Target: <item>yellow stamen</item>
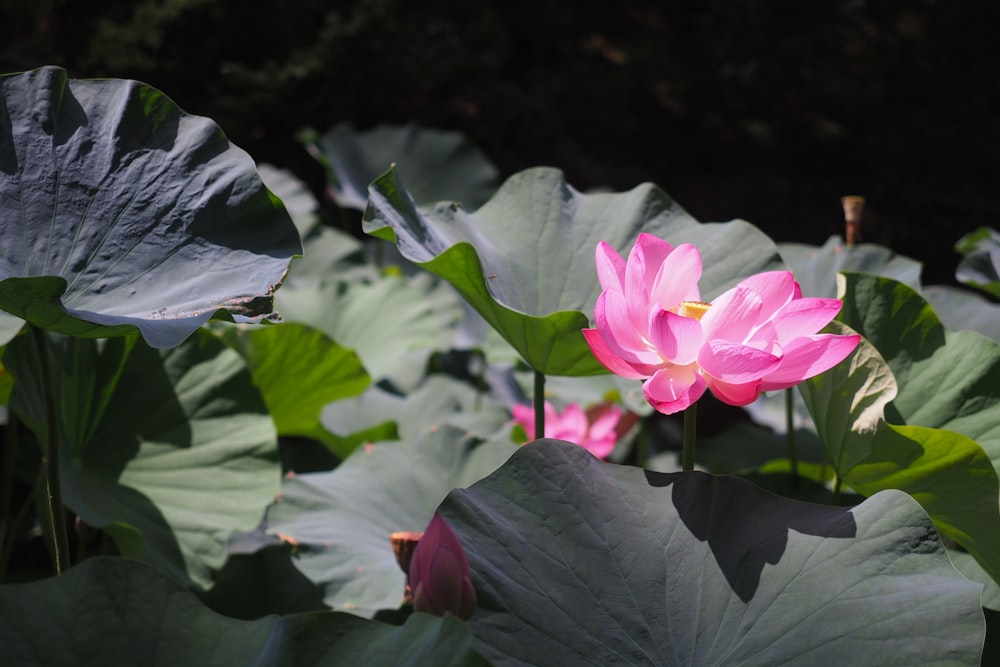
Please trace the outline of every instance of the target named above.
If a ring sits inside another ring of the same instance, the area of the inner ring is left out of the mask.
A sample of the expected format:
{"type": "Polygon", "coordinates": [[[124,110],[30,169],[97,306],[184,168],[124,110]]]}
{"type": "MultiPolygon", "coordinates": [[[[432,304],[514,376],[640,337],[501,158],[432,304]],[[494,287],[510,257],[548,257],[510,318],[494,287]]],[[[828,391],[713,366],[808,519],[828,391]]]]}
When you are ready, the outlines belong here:
{"type": "Polygon", "coordinates": [[[700,320],[707,311],[711,304],[704,302],[686,301],[681,303],[678,314],[682,316],[700,320]]]}

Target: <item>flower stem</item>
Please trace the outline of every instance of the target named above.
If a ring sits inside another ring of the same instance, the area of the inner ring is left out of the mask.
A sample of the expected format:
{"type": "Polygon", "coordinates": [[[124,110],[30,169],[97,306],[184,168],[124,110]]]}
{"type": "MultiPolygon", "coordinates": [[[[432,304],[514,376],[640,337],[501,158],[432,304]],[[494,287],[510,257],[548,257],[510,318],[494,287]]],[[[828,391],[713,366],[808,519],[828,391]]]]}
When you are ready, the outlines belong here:
{"type": "Polygon", "coordinates": [[[684,411],[683,432],[682,471],[693,471],[695,460],[696,426],[697,416],[697,403],[693,403],[684,411]]]}
{"type": "Polygon", "coordinates": [[[60,574],[69,567],[69,546],[59,476],[59,442],[55,392],[47,342],[43,330],[33,325],[29,325],[40,361],[44,399],[46,412],[46,440],[43,455],[48,516],[52,534],[56,574],[60,574]]]}
{"type": "Polygon", "coordinates": [[[798,466],[796,440],[794,424],[794,397],[792,393],[792,388],[785,389],[786,403],[786,435],[788,443],[789,452],[790,470],[792,477],[791,482],[793,486],[798,486],[798,466]]]}
{"type": "Polygon", "coordinates": [[[544,437],[545,431],[544,391],[545,379],[544,374],[536,370],[534,373],[534,383],[533,400],[535,427],[535,439],[544,437]]]}

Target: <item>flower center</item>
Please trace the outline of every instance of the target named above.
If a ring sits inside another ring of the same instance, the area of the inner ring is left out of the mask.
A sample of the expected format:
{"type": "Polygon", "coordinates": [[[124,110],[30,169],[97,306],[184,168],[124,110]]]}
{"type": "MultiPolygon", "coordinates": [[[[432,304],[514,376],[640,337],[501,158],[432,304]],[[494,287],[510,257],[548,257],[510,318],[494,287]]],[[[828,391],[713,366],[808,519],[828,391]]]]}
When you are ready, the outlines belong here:
{"type": "Polygon", "coordinates": [[[680,306],[678,312],[679,315],[697,320],[700,320],[711,305],[711,303],[691,301],[683,301],[680,306]]]}

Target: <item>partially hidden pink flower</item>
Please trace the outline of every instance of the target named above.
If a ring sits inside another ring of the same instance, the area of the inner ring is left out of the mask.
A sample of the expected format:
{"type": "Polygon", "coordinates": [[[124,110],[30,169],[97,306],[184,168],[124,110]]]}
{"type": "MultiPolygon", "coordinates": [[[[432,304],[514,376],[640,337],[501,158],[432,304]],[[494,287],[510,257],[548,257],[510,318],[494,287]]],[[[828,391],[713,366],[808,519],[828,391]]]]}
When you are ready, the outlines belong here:
{"type": "Polygon", "coordinates": [[[436,512],[420,538],[409,562],[408,579],[414,610],[440,616],[450,613],[464,620],[472,617],[476,604],[476,594],[471,579],[471,573],[466,555],[458,538],[441,515],[436,512]]]}
{"type": "Polygon", "coordinates": [[[791,387],[838,364],[854,350],[861,336],[816,333],[834,318],[842,305],[838,299],[804,298],[792,274],[786,271],[765,272],[747,278],[709,304],[698,301],[697,281],[701,274],[701,260],[697,249],[687,244],[674,248],[665,241],[644,234],[639,237],[626,262],[604,241],[597,248],[597,269],[603,290],[595,307],[595,328],[582,331],[596,358],[614,374],[642,380],[645,398],[659,411],[668,415],[686,409],[709,389],[724,403],[741,406],[755,401],[762,392],[791,387]]]}
{"type": "MultiPolygon", "coordinates": [[[[545,437],[564,440],[580,445],[599,458],[606,458],[613,450],[617,441],[634,422],[634,418],[623,418],[623,412],[620,407],[609,404],[601,404],[584,411],[577,403],[570,403],[560,414],[547,400],[544,404],[545,420],[545,437]]],[[[523,427],[530,441],[536,439],[533,407],[525,405],[515,405],[512,410],[515,422],[523,427]]]]}

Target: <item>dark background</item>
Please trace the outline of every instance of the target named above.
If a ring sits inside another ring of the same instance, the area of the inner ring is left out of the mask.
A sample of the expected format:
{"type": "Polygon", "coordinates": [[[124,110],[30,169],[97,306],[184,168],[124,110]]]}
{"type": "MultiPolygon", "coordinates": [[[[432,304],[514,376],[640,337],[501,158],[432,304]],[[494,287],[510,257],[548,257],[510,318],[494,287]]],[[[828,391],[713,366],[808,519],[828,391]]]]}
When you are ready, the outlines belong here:
{"type": "Polygon", "coordinates": [[[997,117],[1000,3],[992,1],[914,2],[720,0],[696,2],[519,0],[464,2],[449,0],[275,0],[260,2],[229,0],[0,0],[0,72],[20,71],[47,64],[65,66],[73,77],[133,77],[161,89],[189,112],[210,116],[256,160],[291,169],[321,193],[324,173],[295,137],[304,127],[325,131],[346,120],[363,129],[379,123],[413,123],[465,132],[507,175],[538,164],[560,167],[577,190],[606,186],[620,191],[652,180],[702,221],[747,218],[778,241],[821,243],[831,234],[843,232],[842,194],[867,197],[865,238],[925,262],[924,283],[953,283],[956,239],[979,226],[996,226],[1000,203],[996,180],[1000,158],[1000,121],[997,117]]]}

